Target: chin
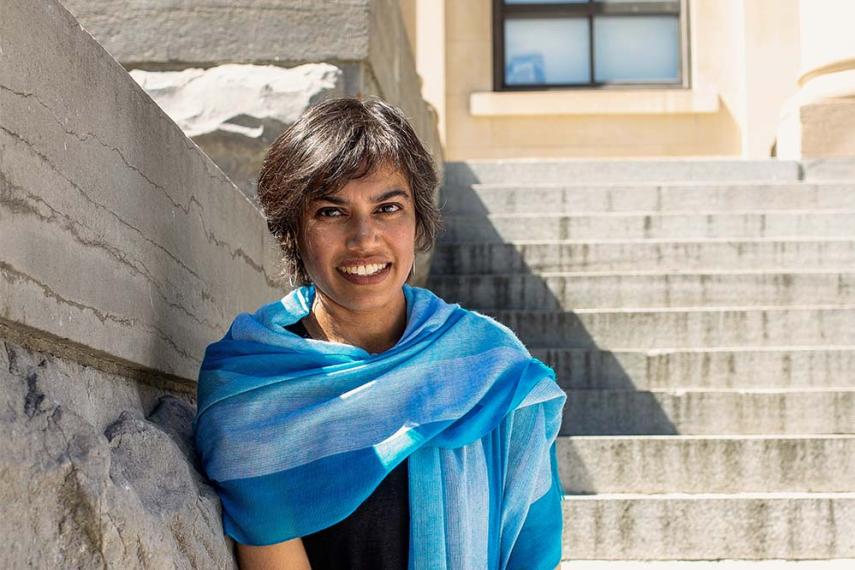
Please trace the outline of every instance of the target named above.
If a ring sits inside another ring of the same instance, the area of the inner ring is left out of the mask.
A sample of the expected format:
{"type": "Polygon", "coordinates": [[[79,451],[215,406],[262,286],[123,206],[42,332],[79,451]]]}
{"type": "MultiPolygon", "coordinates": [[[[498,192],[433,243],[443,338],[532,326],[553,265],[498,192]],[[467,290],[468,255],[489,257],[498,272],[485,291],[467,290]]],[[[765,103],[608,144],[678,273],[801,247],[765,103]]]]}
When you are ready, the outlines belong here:
{"type": "Polygon", "coordinates": [[[396,275],[389,275],[384,282],[374,285],[359,285],[351,283],[337,276],[333,287],[316,284],[316,288],[337,304],[348,308],[348,309],[361,311],[384,307],[398,299],[402,292],[403,284],[407,281],[396,275]]]}

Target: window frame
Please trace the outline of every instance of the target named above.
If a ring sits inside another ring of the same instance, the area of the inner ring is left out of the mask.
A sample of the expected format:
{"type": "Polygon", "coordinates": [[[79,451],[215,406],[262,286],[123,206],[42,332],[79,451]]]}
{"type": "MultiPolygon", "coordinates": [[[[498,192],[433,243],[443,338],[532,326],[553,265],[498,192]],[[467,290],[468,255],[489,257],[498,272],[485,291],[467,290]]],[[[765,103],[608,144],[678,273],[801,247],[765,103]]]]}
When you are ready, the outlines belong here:
{"type": "Polygon", "coordinates": [[[688,0],[677,0],[650,2],[620,2],[608,3],[589,0],[585,3],[565,4],[538,3],[524,4],[505,4],[503,0],[493,0],[492,9],[493,31],[493,92],[589,89],[691,89],[688,0]],[[642,82],[594,81],[594,17],[600,15],[627,16],[674,15],[676,6],[679,25],[679,63],[680,79],[675,82],[642,82]],[[505,85],[504,21],[507,16],[518,18],[569,17],[587,17],[589,33],[589,83],[505,85]]]}

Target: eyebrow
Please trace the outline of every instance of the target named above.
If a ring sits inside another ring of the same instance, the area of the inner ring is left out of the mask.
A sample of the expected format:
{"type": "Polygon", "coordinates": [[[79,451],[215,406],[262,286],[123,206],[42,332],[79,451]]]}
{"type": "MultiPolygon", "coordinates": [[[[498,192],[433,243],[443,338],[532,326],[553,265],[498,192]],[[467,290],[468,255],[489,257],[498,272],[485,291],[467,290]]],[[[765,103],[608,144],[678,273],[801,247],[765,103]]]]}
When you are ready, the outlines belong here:
{"type": "MultiPolygon", "coordinates": [[[[390,198],[400,196],[407,200],[411,200],[409,194],[401,188],[395,188],[378,195],[371,198],[372,201],[377,202],[381,202],[390,199],[390,198]]],[[[314,201],[327,201],[336,204],[343,205],[347,203],[347,201],[332,194],[316,197],[314,201]]]]}

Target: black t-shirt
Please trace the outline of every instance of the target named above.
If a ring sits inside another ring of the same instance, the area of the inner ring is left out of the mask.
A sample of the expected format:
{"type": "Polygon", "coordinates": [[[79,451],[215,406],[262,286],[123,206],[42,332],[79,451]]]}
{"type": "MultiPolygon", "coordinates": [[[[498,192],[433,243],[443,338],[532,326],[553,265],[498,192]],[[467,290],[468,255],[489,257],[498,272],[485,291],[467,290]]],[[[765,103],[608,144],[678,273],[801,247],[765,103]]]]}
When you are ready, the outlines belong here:
{"type": "MultiPolygon", "coordinates": [[[[329,527],[301,538],[313,570],[369,569],[374,570],[406,570],[408,566],[409,538],[408,458],[392,469],[375,490],[356,510],[343,520],[329,527]]],[[[285,328],[305,338],[311,338],[301,320],[285,328]]],[[[341,484],[346,486],[347,480],[343,479],[341,484]]]]}

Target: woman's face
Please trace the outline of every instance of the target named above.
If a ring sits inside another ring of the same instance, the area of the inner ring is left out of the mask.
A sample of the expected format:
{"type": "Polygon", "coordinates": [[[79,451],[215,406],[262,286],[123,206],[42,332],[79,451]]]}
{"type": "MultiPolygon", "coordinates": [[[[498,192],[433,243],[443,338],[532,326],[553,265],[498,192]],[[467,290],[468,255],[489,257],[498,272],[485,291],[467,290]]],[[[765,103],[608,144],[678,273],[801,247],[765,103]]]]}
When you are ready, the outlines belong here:
{"type": "Polygon", "coordinates": [[[302,218],[302,242],[301,253],[306,271],[319,292],[338,305],[353,311],[363,311],[392,306],[403,298],[402,287],[408,276],[414,260],[416,221],[412,192],[403,173],[389,165],[381,165],[370,175],[357,180],[352,180],[336,193],[327,195],[310,203],[302,218]]]}

